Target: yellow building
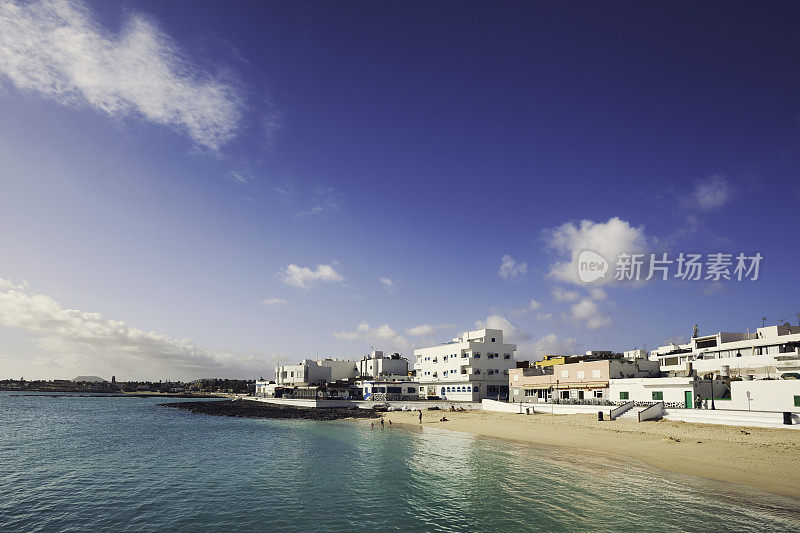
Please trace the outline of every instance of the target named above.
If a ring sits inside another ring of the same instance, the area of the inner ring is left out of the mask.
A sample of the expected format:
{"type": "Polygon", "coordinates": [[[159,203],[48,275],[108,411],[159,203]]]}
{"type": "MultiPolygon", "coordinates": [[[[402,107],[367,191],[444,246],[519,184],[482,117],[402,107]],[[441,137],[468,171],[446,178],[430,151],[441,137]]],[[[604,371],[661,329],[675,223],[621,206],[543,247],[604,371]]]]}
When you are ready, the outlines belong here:
{"type": "Polygon", "coordinates": [[[578,362],[579,358],[574,357],[570,356],[558,355],[545,355],[543,360],[535,362],[534,365],[535,368],[543,368],[556,365],[578,362]]]}

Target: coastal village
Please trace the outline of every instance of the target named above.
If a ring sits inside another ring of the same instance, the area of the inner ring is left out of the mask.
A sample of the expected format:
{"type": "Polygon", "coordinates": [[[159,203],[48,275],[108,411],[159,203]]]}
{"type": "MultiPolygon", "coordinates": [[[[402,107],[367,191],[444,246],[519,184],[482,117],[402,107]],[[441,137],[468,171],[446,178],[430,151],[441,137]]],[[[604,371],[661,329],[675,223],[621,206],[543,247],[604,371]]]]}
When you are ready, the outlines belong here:
{"type": "Polygon", "coordinates": [[[524,414],[596,414],[599,420],[632,419],[642,421],[660,419],[727,425],[798,428],[800,423],[800,326],[785,324],[759,327],[752,333],[719,332],[700,336],[696,326],[687,343],[663,345],[653,350],[632,349],[621,353],[608,350],[591,350],[581,354],[550,354],[535,362],[515,359],[516,345],[505,342],[503,330],[485,329],[470,331],[438,345],[415,349],[413,363],[399,353],[385,354],[377,349],[357,360],[305,359],[298,364],[276,366],[274,379],[256,381],[254,400],[280,404],[310,407],[337,407],[352,406],[403,411],[479,409],[524,414]]]}

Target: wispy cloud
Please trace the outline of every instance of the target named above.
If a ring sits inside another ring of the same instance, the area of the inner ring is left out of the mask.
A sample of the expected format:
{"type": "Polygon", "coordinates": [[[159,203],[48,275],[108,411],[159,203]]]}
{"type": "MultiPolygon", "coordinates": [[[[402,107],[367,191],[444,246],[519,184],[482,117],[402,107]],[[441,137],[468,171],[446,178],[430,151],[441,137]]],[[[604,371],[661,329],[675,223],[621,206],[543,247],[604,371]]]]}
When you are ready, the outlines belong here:
{"type": "Polygon", "coordinates": [[[155,378],[165,375],[195,377],[218,375],[244,377],[262,373],[273,364],[275,357],[214,352],[202,349],[191,339],[170,337],[160,333],[140,329],[121,321],[106,319],[101,314],[65,308],[51,297],[39,294],[31,294],[27,287],[0,278],[0,325],[26,330],[34,335],[34,342],[49,355],[44,356],[45,362],[70,372],[113,372],[119,374],[123,372],[141,377],[143,373],[155,378]]]}
{"type": "Polygon", "coordinates": [[[228,178],[232,181],[239,184],[245,184],[252,183],[258,179],[250,173],[244,170],[240,169],[234,169],[228,172],[228,178]]]}
{"type": "Polygon", "coordinates": [[[527,273],[528,269],[526,262],[517,262],[509,255],[504,255],[501,261],[501,265],[498,274],[501,278],[508,279],[516,279],[527,273]]]}
{"type": "Polygon", "coordinates": [[[319,283],[330,282],[338,283],[344,281],[344,277],[331,265],[323,264],[317,265],[315,269],[299,266],[294,264],[290,264],[282,271],[278,275],[283,283],[301,289],[308,290],[319,283]]]}
{"type": "Polygon", "coordinates": [[[261,303],[266,306],[275,306],[284,305],[288,304],[286,299],[274,297],[269,298],[265,298],[261,300],[261,303]]]}
{"type": "Polygon", "coordinates": [[[50,0],[24,2],[0,1],[0,70],[17,88],[69,106],[87,106],[113,117],[134,117],[183,131],[199,146],[216,150],[235,137],[242,114],[242,100],[234,84],[224,79],[218,79],[189,62],[174,42],[150,19],[140,14],[131,14],[118,34],[111,33],[99,24],[90,8],[81,2],[50,0]]]}
{"type": "Polygon", "coordinates": [[[580,298],[580,294],[576,291],[572,291],[566,290],[560,286],[556,286],[552,288],[552,295],[555,300],[559,302],[564,302],[575,301],[580,298]]]}
{"type": "Polygon", "coordinates": [[[395,292],[396,286],[394,282],[389,278],[385,277],[382,277],[378,279],[378,280],[387,292],[391,293],[395,292]]]}
{"type": "Polygon", "coordinates": [[[696,182],[692,194],[692,198],[698,208],[704,211],[709,211],[718,209],[730,202],[733,196],[733,188],[726,176],[720,173],[715,173],[702,180],[696,182]]]}
{"type": "Polygon", "coordinates": [[[294,218],[309,216],[336,214],[341,212],[343,203],[344,195],[333,188],[318,184],[312,189],[308,206],[295,214],[294,218]]]}
{"type": "Polygon", "coordinates": [[[436,334],[439,330],[450,329],[457,327],[452,324],[434,325],[428,324],[427,323],[407,328],[405,331],[406,334],[412,336],[430,336],[436,334]]]}
{"type": "Polygon", "coordinates": [[[392,349],[406,349],[410,347],[410,342],[387,324],[372,328],[367,322],[361,322],[354,332],[334,332],[333,336],[340,339],[347,340],[362,340],[392,349]]]}

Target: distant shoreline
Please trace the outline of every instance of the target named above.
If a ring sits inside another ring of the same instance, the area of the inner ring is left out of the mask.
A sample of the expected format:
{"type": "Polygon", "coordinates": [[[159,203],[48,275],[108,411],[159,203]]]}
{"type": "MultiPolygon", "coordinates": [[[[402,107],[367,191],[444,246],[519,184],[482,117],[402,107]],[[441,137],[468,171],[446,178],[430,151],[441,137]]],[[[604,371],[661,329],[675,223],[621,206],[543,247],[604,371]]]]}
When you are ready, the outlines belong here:
{"type": "Polygon", "coordinates": [[[39,391],[35,390],[27,390],[21,391],[17,389],[0,389],[0,392],[11,392],[13,396],[35,396],[58,397],[68,396],[79,397],[124,397],[147,398],[153,397],[166,398],[192,398],[196,399],[207,398],[226,398],[226,396],[218,394],[194,393],[169,393],[147,392],[101,392],[57,391],[43,390],[39,391]]]}

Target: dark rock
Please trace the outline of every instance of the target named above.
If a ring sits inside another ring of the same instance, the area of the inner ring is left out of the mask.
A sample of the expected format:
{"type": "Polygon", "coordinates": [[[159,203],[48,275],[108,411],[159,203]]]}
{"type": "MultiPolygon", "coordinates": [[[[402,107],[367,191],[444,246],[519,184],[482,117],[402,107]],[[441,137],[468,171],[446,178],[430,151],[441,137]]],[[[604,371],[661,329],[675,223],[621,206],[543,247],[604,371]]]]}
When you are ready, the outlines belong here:
{"type": "Polygon", "coordinates": [[[185,410],[197,414],[251,418],[292,419],[327,420],[334,420],[348,418],[376,418],[377,416],[373,410],[369,409],[335,408],[311,408],[280,405],[254,401],[226,401],[176,402],[157,404],[160,406],[185,410]]]}

